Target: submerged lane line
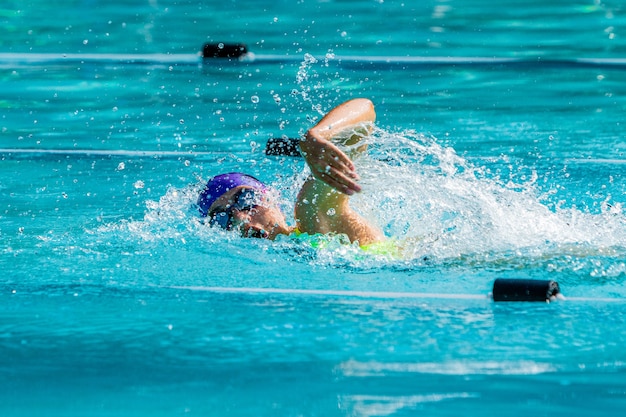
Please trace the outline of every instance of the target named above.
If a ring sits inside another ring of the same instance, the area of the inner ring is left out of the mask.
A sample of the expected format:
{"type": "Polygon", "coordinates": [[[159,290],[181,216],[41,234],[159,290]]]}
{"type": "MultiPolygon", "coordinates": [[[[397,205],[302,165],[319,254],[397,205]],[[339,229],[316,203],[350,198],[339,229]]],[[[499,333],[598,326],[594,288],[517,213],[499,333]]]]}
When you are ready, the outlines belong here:
{"type": "Polygon", "coordinates": [[[191,152],[161,151],[145,151],[139,150],[135,151],[129,150],[98,150],[76,149],[30,149],[8,148],[0,148],[0,154],[33,155],[55,155],[102,156],[115,156],[138,157],[197,157],[210,156],[214,157],[223,154],[228,154],[232,152],[211,152],[195,151],[191,152]]]}
{"type": "MultiPolygon", "coordinates": [[[[302,289],[272,288],[238,287],[183,286],[170,286],[165,288],[202,292],[232,294],[238,294],[259,295],[264,294],[287,295],[329,296],[374,299],[439,299],[462,300],[491,300],[491,295],[468,294],[430,293],[402,292],[368,291],[330,290],[302,289]]],[[[619,298],[567,297],[557,301],[591,302],[624,303],[626,299],[619,298]]]]}
{"type": "Polygon", "coordinates": [[[266,294],[293,295],[316,295],[345,297],[366,298],[384,298],[388,299],[411,298],[438,299],[456,299],[479,300],[486,300],[490,298],[488,296],[476,294],[459,294],[425,293],[393,292],[333,290],[294,289],[278,288],[231,287],[181,286],[172,286],[168,288],[195,291],[218,293],[266,294]]]}
{"type": "MultiPolygon", "coordinates": [[[[193,158],[204,157],[216,157],[234,153],[230,151],[160,151],[138,150],[114,150],[96,149],[92,150],[86,149],[39,149],[17,148],[0,148],[0,155],[25,155],[29,156],[44,155],[48,155],[109,156],[144,157],[166,157],[170,158],[187,157],[193,158]]],[[[605,159],[597,158],[566,158],[563,163],[590,164],[622,165],[626,164],[626,160],[610,158],[605,159]]],[[[476,157],[467,159],[476,160],[489,161],[497,157],[488,157],[476,157]]]]}
{"type": "MultiPolygon", "coordinates": [[[[257,54],[250,52],[238,58],[203,58],[201,53],[193,54],[170,54],[164,53],[142,54],[124,54],[106,53],[98,54],[32,53],[0,53],[0,65],[19,64],[79,62],[84,63],[125,63],[148,64],[185,64],[194,65],[229,61],[249,63],[277,63],[294,62],[299,63],[303,61],[305,55],[257,54]]],[[[589,66],[610,67],[626,67],[626,58],[574,58],[552,59],[539,56],[527,58],[470,56],[449,57],[445,56],[377,56],[356,55],[338,56],[331,56],[314,56],[315,60],[342,63],[384,64],[389,65],[398,64],[431,65],[508,65],[585,67],[589,66]]]]}

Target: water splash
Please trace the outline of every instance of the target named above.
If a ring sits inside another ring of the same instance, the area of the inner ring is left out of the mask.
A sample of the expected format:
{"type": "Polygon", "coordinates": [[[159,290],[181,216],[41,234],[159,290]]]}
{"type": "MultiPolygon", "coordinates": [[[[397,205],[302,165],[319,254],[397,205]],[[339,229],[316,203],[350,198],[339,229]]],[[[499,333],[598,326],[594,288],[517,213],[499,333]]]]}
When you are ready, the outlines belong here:
{"type": "MultiPolygon", "coordinates": [[[[294,82],[295,86],[291,91],[290,97],[293,101],[291,105],[293,111],[284,111],[285,107],[280,111],[289,114],[304,111],[307,115],[306,127],[315,124],[318,118],[324,116],[327,110],[336,106],[341,100],[342,93],[361,87],[361,82],[351,82],[349,78],[331,70],[332,62],[335,56],[332,50],[328,50],[323,59],[319,59],[308,53],[305,54],[296,74],[294,82]]],[[[283,120],[282,125],[290,124],[290,120],[283,120]]],[[[304,134],[301,129],[300,134],[304,134]]]]}
{"type": "MultiPolygon", "coordinates": [[[[99,231],[132,245],[137,241],[186,246],[199,253],[240,253],[244,247],[250,258],[264,259],[269,256],[287,262],[363,271],[400,270],[427,268],[511,271],[532,269],[590,277],[618,277],[626,274],[626,218],[616,205],[605,204],[606,209],[597,215],[577,208],[545,204],[536,171],[521,182],[512,176],[500,177],[490,172],[500,172],[493,166],[476,166],[433,138],[410,132],[395,133],[377,129],[367,141],[369,150],[355,160],[365,191],[351,198],[351,205],[365,217],[380,227],[399,249],[398,253],[368,252],[338,236],[284,237],[275,242],[261,242],[241,238],[236,234],[208,227],[201,222],[194,206],[202,181],[181,189],[171,188],[157,201],[147,201],[144,219],[126,220],[100,227],[99,231]]],[[[293,203],[297,190],[306,177],[300,160],[291,172],[275,176],[274,188],[282,191],[283,207],[289,222],[293,223],[293,203]]]]}
{"type": "MultiPolygon", "coordinates": [[[[406,259],[428,259],[474,261],[478,259],[492,259],[516,257],[538,257],[568,255],[575,257],[623,255],[626,247],[626,217],[609,204],[601,214],[594,214],[575,208],[550,207],[541,200],[536,171],[522,183],[488,174],[486,167],[476,167],[456,153],[453,148],[443,146],[434,139],[412,132],[394,133],[378,130],[369,140],[370,151],[357,161],[365,192],[353,199],[353,205],[372,221],[377,222],[388,236],[398,237],[406,259]]],[[[625,273],[624,264],[620,263],[616,270],[625,273]]]]}
{"type": "Polygon", "coordinates": [[[133,240],[139,239],[145,241],[179,240],[184,243],[189,237],[204,229],[199,219],[195,205],[200,189],[200,184],[195,184],[182,189],[171,187],[158,201],[148,200],[146,204],[146,211],[142,220],[125,220],[115,223],[110,223],[101,226],[96,230],[101,233],[117,234],[121,237],[128,236],[133,240]]]}

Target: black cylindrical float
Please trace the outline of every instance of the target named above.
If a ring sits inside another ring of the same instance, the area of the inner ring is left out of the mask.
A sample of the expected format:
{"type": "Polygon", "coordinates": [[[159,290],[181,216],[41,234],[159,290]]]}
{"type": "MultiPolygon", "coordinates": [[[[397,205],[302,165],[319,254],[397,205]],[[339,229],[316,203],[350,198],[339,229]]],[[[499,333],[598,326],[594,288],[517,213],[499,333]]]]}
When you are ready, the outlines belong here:
{"type": "Polygon", "coordinates": [[[512,279],[507,279],[499,278],[494,281],[492,295],[494,301],[539,301],[543,302],[550,301],[551,297],[555,297],[560,291],[558,283],[551,280],[512,279]]]}
{"type": "Polygon", "coordinates": [[[299,139],[295,138],[272,138],[267,141],[265,151],[266,155],[275,156],[292,156],[296,157],[301,156],[299,148],[299,139]]]}
{"type": "Polygon", "coordinates": [[[238,58],[247,53],[247,48],[245,44],[233,44],[223,43],[210,43],[204,44],[203,49],[203,58],[238,58]]]}

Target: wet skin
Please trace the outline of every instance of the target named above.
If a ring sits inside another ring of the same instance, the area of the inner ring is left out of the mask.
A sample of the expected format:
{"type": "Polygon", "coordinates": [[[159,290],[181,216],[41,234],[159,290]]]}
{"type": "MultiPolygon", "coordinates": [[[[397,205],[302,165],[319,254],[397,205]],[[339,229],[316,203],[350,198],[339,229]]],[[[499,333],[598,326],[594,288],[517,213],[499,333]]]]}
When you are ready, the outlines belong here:
{"type": "Polygon", "coordinates": [[[287,225],[285,217],[276,204],[267,195],[263,195],[262,199],[250,209],[239,210],[230,206],[233,204],[233,197],[242,189],[251,189],[251,187],[245,186],[240,186],[232,189],[220,196],[211,206],[209,210],[209,217],[214,212],[220,210],[229,210],[233,220],[233,226],[241,231],[242,236],[249,237],[265,238],[273,240],[280,234],[290,234],[294,228],[287,225]]]}

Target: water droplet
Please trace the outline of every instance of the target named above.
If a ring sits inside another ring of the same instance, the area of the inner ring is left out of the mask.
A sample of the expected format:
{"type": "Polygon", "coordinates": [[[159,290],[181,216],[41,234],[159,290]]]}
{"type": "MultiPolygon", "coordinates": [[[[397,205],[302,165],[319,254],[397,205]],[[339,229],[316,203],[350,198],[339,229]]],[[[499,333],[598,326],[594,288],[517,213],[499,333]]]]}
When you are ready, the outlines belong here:
{"type": "Polygon", "coordinates": [[[259,101],[259,97],[255,95],[251,97],[251,99],[252,103],[257,104],[259,101]]]}

